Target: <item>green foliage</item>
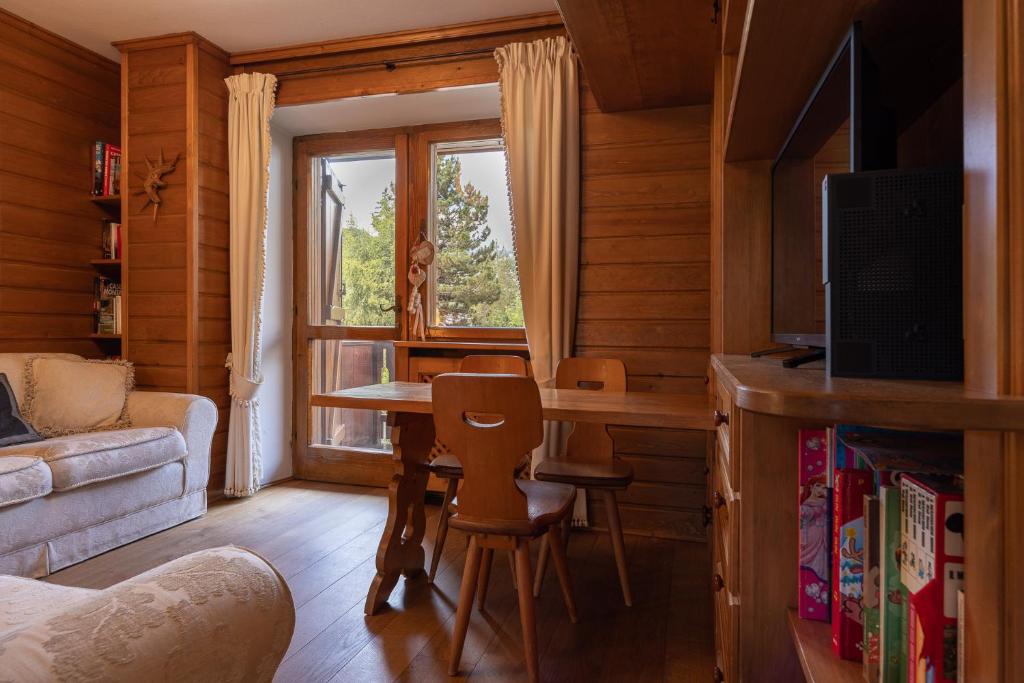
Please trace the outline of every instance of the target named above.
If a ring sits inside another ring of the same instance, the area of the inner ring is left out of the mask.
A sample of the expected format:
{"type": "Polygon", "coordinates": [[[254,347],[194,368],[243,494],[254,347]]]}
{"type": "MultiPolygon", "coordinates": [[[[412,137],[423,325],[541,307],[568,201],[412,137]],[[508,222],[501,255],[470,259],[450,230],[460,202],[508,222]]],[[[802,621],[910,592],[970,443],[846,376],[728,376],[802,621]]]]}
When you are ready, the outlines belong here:
{"type": "Polygon", "coordinates": [[[388,308],[394,304],[395,251],[395,188],[392,182],[383,192],[375,210],[371,216],[371,230],[357,226],[354,214],[350,214],[342,233],[342,280],[344,288],[343,304],[345,312],[344,324],[350,326],[394,326],[396,315],[392,312],[383,313],[379,307],[388,308]]]}
{"type": "Polygon", "coordinates": [[[518,280],[514,257],[494,242],[488,222],[489,199],[470,184],[461,186],[461,165],[457,157],[449,155],[438,158],[436,173],[436,223],[437,255],[435,262],[437,281],[435,324],[460,327],[522,327],[522,313],[518,280]]]}
{"type": "MultiPolygon", "coordinates": [[[[439,158],[437,172],[437,254],[433,266],[438,280],[436,324],[465,327],[523,327],[523,316],[515,257],[494,242],[488,224],[488,199],[470,184],[463,187],[461,183],[461,165],[455,156],[439,158]]],[[[394,303],[395,188],[393,182],[383,192],[371,219],[369,229],[358,226],[351,213],[343,229],[342,280],[344,287],[345,326],[394,326],[394,312],[382,313],[379,306],[387,308],[394,303]]]]}

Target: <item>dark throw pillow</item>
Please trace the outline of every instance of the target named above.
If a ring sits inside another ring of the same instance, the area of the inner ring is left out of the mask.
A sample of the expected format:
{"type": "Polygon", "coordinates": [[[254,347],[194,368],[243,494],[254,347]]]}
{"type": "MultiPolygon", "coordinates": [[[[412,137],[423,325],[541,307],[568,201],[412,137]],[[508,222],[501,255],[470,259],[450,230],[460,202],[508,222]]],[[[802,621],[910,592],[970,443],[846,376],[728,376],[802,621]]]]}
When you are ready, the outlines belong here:
{"type": "Polygon", "coordinates": [[[9,446],[40,441],[42,438],[27,421],[23,419],[19,411],[17,403],[6,374],[0,372],[0,447],[9,446]]]}

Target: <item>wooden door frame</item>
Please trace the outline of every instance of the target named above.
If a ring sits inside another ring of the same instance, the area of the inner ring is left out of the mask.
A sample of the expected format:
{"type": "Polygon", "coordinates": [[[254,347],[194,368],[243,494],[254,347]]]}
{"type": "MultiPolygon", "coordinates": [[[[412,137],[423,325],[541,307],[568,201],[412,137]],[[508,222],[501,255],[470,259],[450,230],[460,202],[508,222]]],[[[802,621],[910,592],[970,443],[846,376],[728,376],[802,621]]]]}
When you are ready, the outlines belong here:
{"type": "Polygon", "coordinates": [[[407,327],[408,317],[403,300],[394,327],[333,327],[309,324],[308,259],[308,234],[312,209],[311,178],[314,160],[325,155],[330,155],[381,150],[394,151],[395,158],[395,292],[403,292],[405,255],[408,251],[408,133],[403,127],[375,130],[296,137],[293,141],[293,399],[293,447],[292,458],[294,475],[299,478],[383,486],[387,484],[392,470],[390,457],[371,449],[310,444],[311,341],[329,339],[401,340],[407,327]]]}

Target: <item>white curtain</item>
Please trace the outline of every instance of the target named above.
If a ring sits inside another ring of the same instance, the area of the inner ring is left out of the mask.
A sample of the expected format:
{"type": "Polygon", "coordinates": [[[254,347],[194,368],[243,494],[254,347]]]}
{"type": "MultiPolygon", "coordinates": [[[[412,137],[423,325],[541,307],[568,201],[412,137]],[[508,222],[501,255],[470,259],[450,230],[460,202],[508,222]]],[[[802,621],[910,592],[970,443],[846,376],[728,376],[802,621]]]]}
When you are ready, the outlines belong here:
{"type": "Polygon", "coordinates": [[[225,78],[229,93],[229,111],[230,275],[232,350],[225,363],[230,370],[231,405],[227,453],[225,495],[240,497],[253,495],[260,489],[262,462],[258,396],[261,383],[261,329],[266,261],[267,205],[271,143],[269,123],[274,107],[275,75],[246,73],[225,78]]]}
{"type": "MultiPolygon", "coordinates": [[[[497,49],[503,132],[507,156],[512,219],[527,338],[534,374],[539,384],[553,384],[558,360],[572,355],[577,302],[579,234],[579,89],[576,57],[567,39],[558,36],[529,43],[513,43],[497,49]]],[[[534,462],[557,455],[566,438],[564,424],[547,422],[545,426],[545,444],[534,453],[534,462]]],[[[573,523],[586,524],[586,500],[579,496],[573,523]]]]}

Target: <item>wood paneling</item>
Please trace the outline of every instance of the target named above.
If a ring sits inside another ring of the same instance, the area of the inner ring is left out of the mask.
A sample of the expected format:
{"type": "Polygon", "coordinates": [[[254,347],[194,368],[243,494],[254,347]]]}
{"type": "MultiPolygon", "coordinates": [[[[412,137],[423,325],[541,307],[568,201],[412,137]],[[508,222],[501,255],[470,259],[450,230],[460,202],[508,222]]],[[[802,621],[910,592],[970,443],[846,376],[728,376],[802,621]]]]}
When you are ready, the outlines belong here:
{"type": "Polygon", "coordinates": [[[88,338],[93,330],[92,297],[94,272],[88,261],[101,257],[101,220],[109,215],[90,200],[94,141],[119,142],[119,65],[0,9],[0,351],[62,351],[97,357],[102,351],[88,338]]]}
{"type": "Polygon", "coordinates": [[[127,184],[125,222],[131,236],[126,253],[126,286],[135,296],[128,298],[127,357],[135,363],[138,384],[143,389],[187,392],[207,396],[219,406],[219,420],[212,444],[210,489],[222,489],[229,403],[228,374],[223,362],[230,348],[230,316],[228,267],[229,213],[227,177],[227,91],[222,79],[231,73],[227,54],[195,34],[188,33],[121,43],[126,126],[123,131],[127,184]],[[151,210],[139,211],[144,199],[136,195],[147,157],[155,160],[162,152],[167,160],[181,154],[176,169],[166,177],[158,218],[153,220],[151,210]]]}
{"type": "MultiPolygon", "coordinates": [[[[603,114],[585,85],[581,96],[581,257],[576,352],[580,356],[620,358],[627,366],[630,390],[703,394],[710,346],[709,180],[710,150],[710,108],[705,105],[603,114]]],[[[704,539],[701,509],[704,488],[705,434],[699,431],[632,428],[613,430],[617,453],[635,465],[636,483],[621,498],[621,514],[626,531],[666,537],[704,539]]],[[[591,501],[592,524],[601,527],[607,522],[601,501],[591,501]]]]}
{"type": "Polygon", "coordinates": [[[558,0],[558,6],[580,58],[586,78],[602,110],[610,112],[709,103],[712,91],[712,69],[718,35],[712,3],[701,0],[558,0]]]}

